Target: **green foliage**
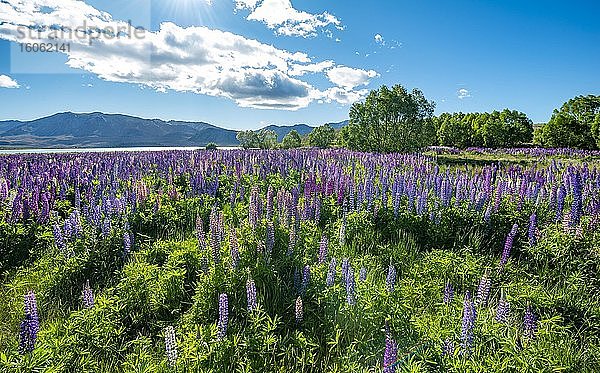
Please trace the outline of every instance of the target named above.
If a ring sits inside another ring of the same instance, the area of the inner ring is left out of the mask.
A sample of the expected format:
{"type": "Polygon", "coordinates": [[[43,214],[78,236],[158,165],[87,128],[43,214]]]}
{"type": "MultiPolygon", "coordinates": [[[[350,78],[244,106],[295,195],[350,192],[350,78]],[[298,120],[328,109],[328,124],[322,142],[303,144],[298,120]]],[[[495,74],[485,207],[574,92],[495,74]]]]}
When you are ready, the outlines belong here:
{"type": "Polygon", "coordinates": [[[397,152],[418,150],[435,143],[435,128],[432,117],[435,106],[433,102],[427,101],[422,92],[415,88],[411,93],[400,85],[395,85],[391,89],[384,85],[380,89],[371,91],[364,102],[354,103],[350,111],[350,123],[340,131],[341,143],[350,149],[364,151],[397,152]]]}
{"type": "Polygon", "coordinates": [[[336,137],[335,129],[333,129],[330,125],[326,124],[315,128],[308,134],[307,139],[308,145],[313,147],[326,148],[330,147],[335,141],[336,137]]]}
{"type": "Polygon", "coordinates": [[[555,110],[549,122],[543,125],[537,138],[539,144],[546,147],[566,147],[586,149],[597,149],[600,145],[600,96],[590,95],[586,96],[578,96],[570,100],[563,104],[560,110],[555,110]]]}
{"type": "MultiPolygon", "coordinates": [[[[256,228],[247,225],[248,197],[231,203],[230,192],[235,180],[224,174],[215,197],[186,197],[189,180],[184,176],[176,186],[182,198],[171,198],[152,190],[146,204],[140,204],[129,222],[136,233],[133,251],[127,258],[122,255],[122,230],[116,229],[111,236],[102,239],[89,227],[71,245],[75,255],[67,258],[48,242],[47,231],[38,228],[40,239],[27,233],[29,228],[0,226],[6,238],[20,245],[33,244],[36,253],[19,266],[12,261],[0,287],[0,371],[5,372],[286,372],[381,372],[386,320],[399,349],[398,371],[433,372],[531,372],[548,371],[597,372],[600,366],[599,233],[593,228],[576,233],[552,222],[540,227],[538,244],[530,246],[521,229],[505,271],[498,271],[498,262],[507,232],[515,221],[523,228],[535,206],[505,200],[488,223],[470,209],[451,203],[446,207],[438,206],[439,220],[433,221],[408,210],[408,200],[403,199],[397,217],[387,203],[377,200],[372,211],[344,212],[333,197],[323,197],[320,220],[299,222],[296,247],[287,255],[291,227],[283,219],[275,218],[275,245],[270,257],[258,250],[265,239],[267,222],[261,219],[256,228]],[[465,290],[475,292],[478,281],[486,271],[492,275],[492,291],[489,304],[477,306],[473,354],[444,356],[441,344],[447,337],[458,343],[465,290]],[[34,353],[22,355],[17,352],[19,324],[23,314],[23,295],[29,288],[37,292],[41,329],[34,353]],[[207,228],[208,215],[214,204],[222,206],[227,235],[217,248],[221,261],[212,260],[211,246],[199,243],[194,227],[198,216],[207,228]],[[296,324],[294,313],[295,298],[294,270],[311,264],[311,279],[303,299],[304,321],[296,324]],[[346,304],[346,287],[340,273],[342,258],[349,258],[356,277],[363,266],[367,271],[366,281],[356,281],[356,306],[346,304]],[[330,288],[325,284],[329,263],[316,263],[321,236],[329,236],[329,257],[338,259],[335,283],[330,288]],[[218,295],[229,294],[229,327],[225,339],[217,340],[218,295]],[[539,329],[535,340],[522,339],[522,316],[529,303],[539,317],[539,329]],[[179,357],[172,368],[167,361],[163,329],[174,326],[179,357]],[[501,291],[511,303],[512,315],[507,325],[493,319],[501,291]],[[246,281],[250,276],[256,282],[258,309],[249,313],[246,306],[246,281]],[[81,287],[89,279],[96,296],[95,306],[85,310],[81,304],[81,287]],[[238,268],[232,268],[230,231],[236,235],[241,256],[238,268]],[[393,294],[385,288],[388,265],[393,264],[399,276],[393,294]],[[456,287],[456,298],[449,304],[442,303],[443,286],[448,280],[456,287]],[[338,237],[345,218],[345,234],[343,242],[338,237]]],[[[271,175],[263,179],[246,174],[240,182],[245,189],[258,186],[263,197],[268,186],[289,190],[298,184],[298,173],[271,175]]],[[[537,208],[540,221],[555,213],[537,208]]],[[[439,165],[452,173],[454,166],[439,165]]]]}
{"type": "Polygon", "coordinates": [[[272,149],[276,148],[277,144],[277,136],[275,132],[271,130],[262,129],[258,131],[247,130],[238,132],[236,137],[240,144],[244,149],[254,148],[267,149],[272,149]]]}
{"type": "Polygon", "coordinates": [[[435,119],[439,144],[445,146],[451,146],[460,148],[475,147],[488,147],[492,148],[505,147],[514,147],[531,142],[533,137],[533,122],[523,113],[506,109],[500,112],[496,111],[489,113],[471,113],[467,114],[459,113],[450,114],[444,113],[435,119]]]}
{"type": "Polygon", "coordinates": [[[216,150],[218,147],[216,143],[212,142],[211,142],[207,144],[205,148],[207,150],[216,150]]]}
{"type": "Polygon", "coordinates": [[[245,149],[254,148],[258,148],[260,144],[259,138],[257,132],[250,130],[245,130],[237,133],[236,137],[239,142],[240,142],[240,146],[244,148],[245,149]]]}
{"type": "Polygon", "coordinates": [[[288,149],[297,148],[301,147],[302,143],[302,139],[298,132],[296,130],[292,130],[287,134],[285,135],[282,141],[281,146],[283,149],[288,149]]]}

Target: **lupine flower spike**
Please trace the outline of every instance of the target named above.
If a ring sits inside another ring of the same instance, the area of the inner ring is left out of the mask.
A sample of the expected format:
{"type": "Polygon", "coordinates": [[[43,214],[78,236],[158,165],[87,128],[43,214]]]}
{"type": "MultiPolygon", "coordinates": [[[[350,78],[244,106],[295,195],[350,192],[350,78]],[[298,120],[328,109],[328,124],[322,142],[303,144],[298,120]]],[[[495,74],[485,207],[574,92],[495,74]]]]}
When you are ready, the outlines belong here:
{"type": "Polygon", "coordinates": [[[39,330],[39,323],[36,298],[33,291],[29,291],[24,298],[24,303],[25,319],[21,322],[20,329],[20,336],[19,349],[22,354],[28,353],[34,350],[38,332],[39,330]]]}
{"type": "Polygon", "coordinates": [[[465,295],[464,302],[461,333],[460,339],[461,341],[461,354],[470,355],[473,343],[473,331],[476,318],[476,311],[475,306],[472,299],[469,291],[467,291],[465,295]]]}
{"type": "Polygon", "coordinates": [[[523,335],[524,339],[533,340],[537,331],[537,318],[532,309],[530,305],[528,305],[525,314],[523,324],[523,335]]]}
{"type": "Polygon", "coordinates": [[[303,320],[303,305],[302,298],[299,296],[298,296],[295,303],[295,317],[296,321],[298,324],[302,322],[303,320]]]}
{"type": "Polygon", "coordinates": [[[257,308],[256,293],[256,289],[255,282],[250,277],[247,281],[246,285],[247,295],[247,307],[249,312],[251,312],[257,308]]]}
{"type": "Polygon", "coordinates": [[[219,298],[219,312],[218,329],[217,336],[220,340],[224,338],[226,334],[227,330],[228,322],[228,298],[226,294],[221,294],[219,298]]]}
{"type": "Polygon", "coordinates": [[[446,304],[447,304],[451,303],[454,297],[454,289],[451,283],[448,281],[445,286],[443,296],[443,303],[446,304]]]}
{"type": "Polygon", "coordinates": [[[82,294],[83,304],[85,308],[92,308],[94,305],[94,296],[93,291],[90,286],[89,284],[89,280],[87,280],[83,288],[82,294]]]}
{"type": "Polygon", "coordinates": [[[173,326],[167,326],[164,331],[165,348],[168,362],[171,367],[174,367],[176,363],[178,357],[178,353],[176,339],[175,331],[173,326]]]}

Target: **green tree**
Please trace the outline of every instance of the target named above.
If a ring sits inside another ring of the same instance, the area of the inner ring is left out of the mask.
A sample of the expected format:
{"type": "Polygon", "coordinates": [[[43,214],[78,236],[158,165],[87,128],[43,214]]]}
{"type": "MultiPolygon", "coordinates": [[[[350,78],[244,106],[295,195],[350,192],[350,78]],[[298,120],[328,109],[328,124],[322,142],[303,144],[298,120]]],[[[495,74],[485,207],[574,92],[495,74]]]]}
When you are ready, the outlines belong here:
{"type": "Polygon", "coordinates": [[[436,117],[437,126],[438,144],[445,146],[451,146],[461,148],[466,148],[475,145],[475,130],[472,124],[468,119],[466,114],[458,113],[450,114],[444,113],[437,118],[436,117]]]}
{"type": "Polygon", "coordinates": [[[215,142],[212,142],[208,143],[205,147],[206,150],[216,150],[218,147],[216,143],[215,142]]]}
{"type": "Polygon", "coordinates": [[[255,131],[249,130],[244,130],[246,131],[241,131],[237,133],[236,137],[240,144],[244,149],[254,148],[258,148],[259,146],[260,141],[259,140],[258,135],[255,131]]]}
{"type": "Polygon", "coordinates": [[[324,148],[330,147],[335,141],[336,137],[335,129],[326,124],[321,126],[314,128],[308,136],[307,139],[309,146],[324,148]]]}
{"type": "Polygon", "coordinates": [[[481,121],[482,125],[478,127],[483,142],[483,146],[492,148],[505,147],[512,147],[531,142],[533,137],[533,122],[523,113],[506,109],[501,112],[495,111],[486,116],[484,120],[481,121]]]}
{"type": "Polygon", "coordinates": [[[554,110],[553,114],[549,122],[543,125],[536,137],[538,144],[548,147],[567,147],[587,149],[595,149],[600,147],[600,96],[589,95],[587,96],[578,96],[570,100],[563,104],[560,110],[554,110]]]}
{"type": "Polygon", "coordinates": [[[278,142],[277,141],[277,134],[272,130],[271,130],[262,129],[257,132],[258,142],[258,147],[262,149],[272,149],[276,148],[278,142]]]}
{"type": "Polygon", "coordinates": [[[435,126],[433,120],[434,103],[427,100],[419,89],[414,89],[410,92],[400,85],[395,85],[391,89],[384,85],[377,90],[371,91],[364,102],[354,103],[350,111],[350,124],[343,128],[340,134],[342,138],[341,143],[351,149],[363,151],[393,152],[410,151],[421,149],[436,142],[435,126]]]}
{"type": "Polygon", "coordinates": [[[300,135],[299,134],[296,130],[292,130],[287,134],[283,137],[282,144],[281,143],[282,148],[287,149],[297,148],[301,146],[302,140],[300,135]]]}

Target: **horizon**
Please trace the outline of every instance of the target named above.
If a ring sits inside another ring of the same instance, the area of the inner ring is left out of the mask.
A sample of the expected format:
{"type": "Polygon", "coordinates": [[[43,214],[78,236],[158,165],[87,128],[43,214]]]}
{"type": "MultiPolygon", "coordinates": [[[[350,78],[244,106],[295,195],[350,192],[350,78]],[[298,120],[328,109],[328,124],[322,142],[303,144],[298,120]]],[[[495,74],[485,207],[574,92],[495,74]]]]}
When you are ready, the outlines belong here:
{"type": "Polygon", "coordinates": [[[401,84],[408,89],[419,88],[436,106],[435,115],[445,112],[481,112],[508,109],[522,111],[536,123],[543,123],[568,99],[579,95],[600,94],[600,72],[595,65],[600,55],[600,26],[593,17],[600,9],[600,5],[589,0],[568,4],[557,1],[508,2],[485,4],[466,0],[448,4],[390,2],[362,3],[310,2],[306,0],[234,0],[220,3],[207,0],[134,0],[125,5],[115,1],[37,0],[30,6],[11,0],[0,3],[0,19],[6,26],[0,33],[0,120],[30,121],[63,112],[116,114],[167,121],[206,122],[222,128],[235,130],[258,129],[268,126],[319,125],[347,120],[350,106],[381,85],[401,84]],[[50,40],[63,49],[52,52],[27,51],[23,44],[50,40]],[[90,32],[76,38],[76,29],[88,26],[90,32]],[[36,32],[24,25],[36,26],[36,32]]]}

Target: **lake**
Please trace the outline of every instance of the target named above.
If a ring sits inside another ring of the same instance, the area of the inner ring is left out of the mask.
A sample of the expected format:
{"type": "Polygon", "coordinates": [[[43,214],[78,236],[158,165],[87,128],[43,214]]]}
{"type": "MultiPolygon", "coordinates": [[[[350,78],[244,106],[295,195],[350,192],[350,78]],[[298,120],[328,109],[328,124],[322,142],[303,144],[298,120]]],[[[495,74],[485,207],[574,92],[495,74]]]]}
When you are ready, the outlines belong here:
{"type": "MultiPolygon", "coordinates": [[[[156,151],[183,150],[201,150],[205,147],[126,147],[124,148],[68,148],[46,149],[0,149],[0,155],[19,154],[33,154],[56,153],[75,153],[98,152],[133,152],[156,151]]],[[[230,150],[239,149],[238,147],[217,147],[221,150],[230,150]]]]}

